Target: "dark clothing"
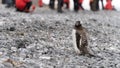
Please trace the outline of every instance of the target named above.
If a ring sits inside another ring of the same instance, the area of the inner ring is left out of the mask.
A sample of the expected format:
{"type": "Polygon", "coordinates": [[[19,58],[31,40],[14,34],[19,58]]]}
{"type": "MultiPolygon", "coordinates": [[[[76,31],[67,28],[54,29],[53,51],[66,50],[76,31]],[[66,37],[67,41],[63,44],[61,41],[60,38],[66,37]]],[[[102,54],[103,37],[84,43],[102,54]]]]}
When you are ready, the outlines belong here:
{"type": "Polygon", "coordinates": [[[62,12],[63,0],[58,0],[58,9],[57,7],[58,12],[62,12]]]}
{"type": "Polygon", "coordinates": [[[104,11],[104,5],[103,0],[101,0],[102,8],[104,11]]]}
{"type": "Polygon", "coordinates": [[[92,0],[94,1],[90,2],[90,7],[92,11],[96,11],[99,10],[99,0],[92,0]]]}
{"type": "Polygon", "coordinates": [[[76,13],[79,9],[79,1],[78,0],[74,0],[74,11],[76,11],[76,13]]]}
{"type": "Polygon", "coordinates": [[[49,8],[54,9],[55,0],[50,0],[49,4],[49,8]]]}
{"type": "Polygon", "coordinates": [[[5,0],[5,4],[7,4],[6,8],[7,7],[8,8],[14,6],[13,0],[5,0]]]}
{"type": "Polygon", "coordinates": [[[99,0],[96,0],[96,9],[99,10],[99,0]]]}
{"type": "Polygon", "coordinates": [[[2,4],[6,4],[6,0],[2,0],[2,4]]]}
{"type": "Polygon", "coordinates": [[[27,3],[24,9],[25,10],[26,9],[30,9],[31,5],[32,7],[32,2],[31,1],[27,3]]]}
{"type": "MultiPolygon", "coordinates": [[[[62,12],[63,0],[57,0],[58,2],[57,6],[58,4],[57,11],[61,13],[62,12]]],[[[53,9],[54,9],[55,1],[56,0],[50,0],[49,5],[50,8],[53,9]]]]}

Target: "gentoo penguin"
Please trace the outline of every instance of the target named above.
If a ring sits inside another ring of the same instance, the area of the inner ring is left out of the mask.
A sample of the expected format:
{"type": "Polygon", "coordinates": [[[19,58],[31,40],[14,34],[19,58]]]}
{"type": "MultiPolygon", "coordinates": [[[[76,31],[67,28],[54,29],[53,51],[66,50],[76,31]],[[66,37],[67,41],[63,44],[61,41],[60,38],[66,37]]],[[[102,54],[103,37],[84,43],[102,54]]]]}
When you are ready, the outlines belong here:
{"type": "Polygon", "coordinates": [[[75,50],[77,54],[86,55],[86,54],[90,56],[91,56],[93,55],[89,53],[88,48],[88,43],[85,29],[86,28],[82,27],[82,23],[81,25],[80,21],[76,21],[75,26],[74,24],[74,28],[72,32],[73,43],[75,50]]]}

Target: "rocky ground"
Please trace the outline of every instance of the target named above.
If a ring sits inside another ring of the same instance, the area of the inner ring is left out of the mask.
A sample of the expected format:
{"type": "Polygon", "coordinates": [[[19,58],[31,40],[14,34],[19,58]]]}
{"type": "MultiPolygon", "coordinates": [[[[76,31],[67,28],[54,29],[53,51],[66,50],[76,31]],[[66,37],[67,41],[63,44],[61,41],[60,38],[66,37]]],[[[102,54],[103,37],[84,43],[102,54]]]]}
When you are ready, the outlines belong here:
{"type": "Polygon", "coordinates": [[[14,8],[5,9],[4,6],[0,6],[0,68],[120,68],[120,45],[120,21],[120,12],[114,11],[100,11],[96,12],[88,11],[80,11],[77,13],[71,11],[65,10],[64,9],[64,13],[61,14],[47,8],[37,8],[37,10],[33,13],[22,13],[16,12],[14,8]],[[89,31],[87,31],[88,35],[89,39],[88,38],[90,48],[94,53],[96,55],[100,57],[90,57],[79,55],[76,54],[73,47],[71,34],[73,27],[74,23],[78,20],[82,21],[83,26],[89,31]]]}

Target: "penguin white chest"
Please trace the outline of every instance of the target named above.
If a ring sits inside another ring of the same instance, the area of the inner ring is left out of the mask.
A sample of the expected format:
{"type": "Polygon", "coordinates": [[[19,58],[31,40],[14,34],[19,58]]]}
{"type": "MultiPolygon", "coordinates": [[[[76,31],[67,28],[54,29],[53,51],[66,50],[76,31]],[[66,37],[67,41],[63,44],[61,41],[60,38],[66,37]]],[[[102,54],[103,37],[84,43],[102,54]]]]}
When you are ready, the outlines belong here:
{"type": "MultiPolygon", "coordinates": [[[[72,35],[73,45],[75,50],[77,54],[80,54],[80,51],[77,46],[76,35],[76,30],[74,28],[72,31],[72,35]]],[[[81,41],[81,40],[80,39],[80,41],[81,41]]],[[[81,42],[80,43],[81,45],[81,42]]]]}

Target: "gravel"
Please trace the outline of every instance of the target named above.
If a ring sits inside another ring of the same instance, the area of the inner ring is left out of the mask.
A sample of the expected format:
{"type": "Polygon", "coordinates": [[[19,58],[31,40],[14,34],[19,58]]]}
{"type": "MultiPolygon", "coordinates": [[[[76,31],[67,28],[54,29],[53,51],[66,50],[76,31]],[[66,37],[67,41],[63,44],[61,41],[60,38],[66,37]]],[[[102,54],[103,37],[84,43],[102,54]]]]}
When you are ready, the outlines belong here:
{"type": "Polygon", "coordinates": [[[0,6],[0,68],[120,68],[120,45],[120,25],[119,27],[120,23],[119,24],[120,18],[120,12],[116,11],[99,11],[95,12],[89,11],[80,11],[77,13],[72,11],[66,10],[64,10],[64,13],[57,13],[57,11],[54,11],[47,8],[48,7],[42,8],[37,8],[34,13],[24,13],[16,12],[14,8],[5,9],[4,6],[0,6]],[[74,49],[73,47],[71,33],[76,20],[77,22],[78,20],[82,21],[83,26],[87,29],[88,38],[90,50],[91,49],[95,55],[100,56],[98,57],[90,57],[79,55],[76,54],[74,49]]]}

